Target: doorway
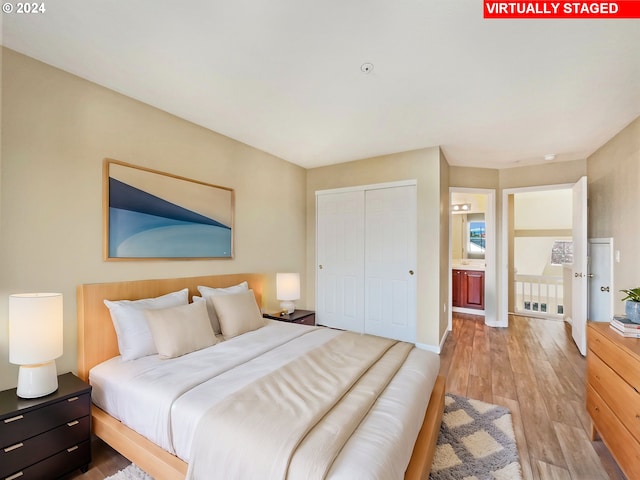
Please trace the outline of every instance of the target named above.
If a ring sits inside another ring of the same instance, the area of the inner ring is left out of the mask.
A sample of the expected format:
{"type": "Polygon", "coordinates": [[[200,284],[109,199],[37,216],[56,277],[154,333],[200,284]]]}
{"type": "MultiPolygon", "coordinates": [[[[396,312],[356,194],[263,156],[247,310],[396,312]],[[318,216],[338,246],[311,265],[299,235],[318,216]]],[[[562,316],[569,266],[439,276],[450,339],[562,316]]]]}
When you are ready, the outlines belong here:
{"type": "Polygon", "coordinates": [[[452,330],[452,314],[454,302],[457,306],[456,311],[484,316],[486,325],[494,326],[496,321],[497,299],[496,256],[497,252],[496,241],[496,194],[494,189],[485,189],[450,187],[449,192],[450,213],[449,218],[449,271],[450,275],[448,311],[448,331],[452,330]],[[459,297],[455,297],[462,282],[456,282],[454,291],[454,270],[471,272],[470,280],[463,285],[473,288],[473,293],[460,303],[459,297]],[[478,288],[483,288],[482,298],[477,298],[478,288]]]}
{"type": "Polygon", "coordinates": [[[569,189],[572,193],[572,225],[571,229],[573,246],[570,282],[564,289],[571,288],[571,307],[568,312],[565,307],[564,317],[572,326],[572,335],[581,354],[585,355],[586,343],[587,287],[587,252],[586,223],[587,219],[586,210],[587,182],[586,177],[582,177],[576,184],[566,184],[508,189],[503,190],[502,205],[501,265],[500,272],[500,298],[498,316],[498,326],[508,327],[509,303],[514,297],[513,244],[514,234],[513,211],[514,195],[518,193],[550,190],[569,189]]]}

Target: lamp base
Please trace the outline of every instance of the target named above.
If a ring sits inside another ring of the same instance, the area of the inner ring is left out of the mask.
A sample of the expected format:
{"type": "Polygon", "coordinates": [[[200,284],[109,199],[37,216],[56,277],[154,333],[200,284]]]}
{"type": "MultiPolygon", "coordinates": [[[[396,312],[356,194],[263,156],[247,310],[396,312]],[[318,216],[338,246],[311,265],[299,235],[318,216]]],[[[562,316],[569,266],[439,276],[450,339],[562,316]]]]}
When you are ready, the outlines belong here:
{"type": "Polygon", "coordinates": [[[295,310],[295,303],[292,301],[281,301],[280,306],[281,310],[286,311],[288,315],[289,314],[293,313],[295,310]]]}
{"type": "Polygon", "coordinates": [[[41,364],[31,365],[22,365],[19,369],[17,391],[18,397],[29,399],[42,397],[55,392],[58,388],[57,372],[55,360],[41,364]]]}

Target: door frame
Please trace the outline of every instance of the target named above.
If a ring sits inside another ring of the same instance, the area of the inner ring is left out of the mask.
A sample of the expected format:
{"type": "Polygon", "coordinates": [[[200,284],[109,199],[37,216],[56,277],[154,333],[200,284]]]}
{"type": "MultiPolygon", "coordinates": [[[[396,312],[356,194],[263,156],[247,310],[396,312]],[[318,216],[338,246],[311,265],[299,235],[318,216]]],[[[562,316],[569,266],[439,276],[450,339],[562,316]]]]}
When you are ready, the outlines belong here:
{"type": "Polygon", "coordinates": [[[509,270],[512,266],[509,263],[509,236],[510,232],[509,225],[509,196],[519,193],[568,189],[572,189],[576,183],[566,183],[564,184],[545,185],[526,187],[511,188],[502,190],[502,204],[500,250],[499,262],[498,285],[499,293],[498,309],[496,321],[492,326],[503,327],[508,327],[509,321],[508,303],[509,281],[509,270]]]}
{"type": "MultiPolygon", "coordinates": [[[[610,285],[611,292],[609,306],[610,315],[613,316],[615,312],[615,295],[613,294],[615,290],[614,265],[614,237],[608,237],[604,238],[587,238],[588,248],[588,274],[591,274],[591,267],[592,263],[591,248],[591,244],[605,244],[609,245],[610,285]]],[[[590,306],[591,300],[589,296],[588,303],[588,307],[587,311],[591,310],[590,306]]]]}
{"type": "MultiPolygon", "coordinates": [[[[490,189],[457,187],[449,187],[449,205],[452,205],[452,193],[465,193],[482,195],[486,195],[485,218],[485,228],[487,239],[485,253],[485,303],[484,310],[485,324],[491,326],[495,326],[497,309],[497,299],[498,287],[496,272],[496,266],[497,242],[498,238],[496,224],[496,189],[490,189]]],[[[452,283],[450,279],[452,268],[452,224],[451,220],[452,214],[451,209],[449,209],[448,276],[449,274],[448,312],[448,331],[452,331],[452,283]]]]}

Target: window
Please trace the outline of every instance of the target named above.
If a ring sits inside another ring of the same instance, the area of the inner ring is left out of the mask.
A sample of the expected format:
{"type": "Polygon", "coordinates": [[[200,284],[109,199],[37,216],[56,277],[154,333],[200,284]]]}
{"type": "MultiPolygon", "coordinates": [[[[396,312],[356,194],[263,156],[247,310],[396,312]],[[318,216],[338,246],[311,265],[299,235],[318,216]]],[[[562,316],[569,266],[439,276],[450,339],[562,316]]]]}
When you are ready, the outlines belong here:
{"type": "Polygon", "coordinates": [[[554,241],[552,248],[551,259],[551,265],[573,264],[573,241],[554,241]]]}

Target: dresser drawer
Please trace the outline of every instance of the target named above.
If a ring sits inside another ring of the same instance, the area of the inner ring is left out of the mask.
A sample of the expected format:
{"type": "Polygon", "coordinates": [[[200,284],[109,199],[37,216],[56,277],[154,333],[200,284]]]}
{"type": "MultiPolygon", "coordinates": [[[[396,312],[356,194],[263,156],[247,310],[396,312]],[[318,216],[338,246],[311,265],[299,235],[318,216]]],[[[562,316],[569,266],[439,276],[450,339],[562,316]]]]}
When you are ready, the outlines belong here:
{"type": "Polygon", "coordinates": [[[0,480],[54,480],[66,474],[89,464],[91,460],[90,445],[90,441],[86,441],[65,449],[59,453],[42,461],[22,470],[19,470],[7,476],[0,476],[0,480]]]}
{"type": "Polygon", "coordinates": [[[42,460],[68,448],[90,439],[90,416],[86,416],[77,420],[73,420],[61,426],[4,448],[0,449],[0,478],[4,478],[10,474],[42,460]]]}
{"type": "Polygon", "coordinates": [[[625,474],[630,479],[636,479],[640,478],[640,445],[631,434],[614,414],[603,399],[596,392],[591,385],[587,385],[587,410],[591,417],[597,430],[610,451],[625,474]]]}
{"type": "MultiPolygon", "coordinates": [[[[621,377],[634,388],[640,392],[640,368],[638,368],[638,359],[634,357],[615,344],[609,338],[592,328],[588,328],[589,338],[588,347],[595,353],[610,367],[616,371],[620,377],[621,377]]],[[[621,340],[629,340],[633,341],[636,339],[625,339],[621,336],[621,340]]],[[[611,332],[612,335],[618,335],[614,332],[611,332]]]]}
{"type": "Polygon", "coordinates": [[[610,408],[614,411],[619,419],[627,428],[632,435],[640,442],[640,394],[620,377],[595,354],[588,354],[587,361],[588,383],[597,391],[610,408]]]}
{"type": "Polygon", "coordinates": [[[91,403],[90,394],[87,393],[59,401],[50,405],[0,420],[0,449],[16,444],[29,438],[90,414],[91,403]]]}

